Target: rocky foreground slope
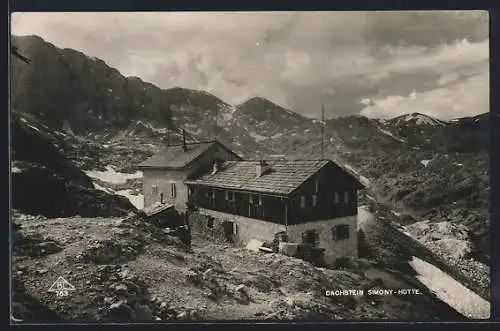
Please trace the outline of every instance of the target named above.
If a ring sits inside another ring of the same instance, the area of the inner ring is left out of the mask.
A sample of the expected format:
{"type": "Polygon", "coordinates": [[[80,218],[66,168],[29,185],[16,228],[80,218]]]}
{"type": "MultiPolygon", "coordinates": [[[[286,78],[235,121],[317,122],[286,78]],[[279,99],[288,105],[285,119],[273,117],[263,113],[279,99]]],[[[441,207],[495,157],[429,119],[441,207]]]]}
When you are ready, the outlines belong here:
{"type": "Polygon", "coordinates": [[[368,319],[428,320],[459,320],[463,317],[438,299],[407,272],[389,272],[379,264],[361,258],[341,271],[318,268],[304,261],[277,254],[256,253],[221,242],[211,240],[201,233],[194,233],[192,249],[188,250],[179,240],[166,234],[162,229],[148,224],[137,218],[82,218],[48,219],[14,213],[13,265],[14,293],[12,312],[13,318],[26,321],[125,321],[216,320],[239,319],[262,320],[279,319],[310,320],[368,319]],[[384,288],[393,286],[418,289],[422,294],[410,296],[325,296],[325,290],[384,288]],[[68,293],[68,297],[59,298],[47,290],[60,275],[76,288],[68,293]]]}

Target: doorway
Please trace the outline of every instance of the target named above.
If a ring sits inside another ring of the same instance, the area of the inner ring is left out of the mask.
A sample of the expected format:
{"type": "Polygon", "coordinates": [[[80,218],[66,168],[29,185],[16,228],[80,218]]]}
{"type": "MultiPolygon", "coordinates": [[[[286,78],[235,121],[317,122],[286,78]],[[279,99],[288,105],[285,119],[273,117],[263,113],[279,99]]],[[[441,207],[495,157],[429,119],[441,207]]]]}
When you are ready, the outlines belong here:
{"type": "Polygon", "coordinates": [[[224,221],[221,223],[221,227],[222,226],[225,238],[230,242],[235,242],[236,234],[236,223],[232,221],[224,221]]]}

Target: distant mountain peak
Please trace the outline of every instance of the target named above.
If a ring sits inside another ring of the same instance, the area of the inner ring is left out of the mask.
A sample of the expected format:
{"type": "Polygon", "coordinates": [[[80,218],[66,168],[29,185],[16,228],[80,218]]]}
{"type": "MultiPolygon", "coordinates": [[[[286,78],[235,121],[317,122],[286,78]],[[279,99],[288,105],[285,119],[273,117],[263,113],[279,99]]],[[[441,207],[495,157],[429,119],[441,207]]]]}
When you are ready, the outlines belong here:
{"type": "Polygon", "coordinates": [[[300,114],[288,109],[281,106],[265,98],[261,97],[252,97],[236,107],[236,110],[241,113],[253,116],[257,120],[263,121],[272,117],[273,117],[275,121],[283,121],[287,119],[297,123],[302,122],[309,122],[305,117],[300,114]]]}
{"type": "Polygon", "coordinates": [[[412,123],[418,125],[442,126],[446,123],[429,115],[424,114],[416,112],[412,113],[411,113],[399,116],[393,119],[392,121],[399,123],[397,124],[412,123]]]}
{"type": "Polygon", "coordinates": [[[256,96],[249,99],[248,99],[239,105],[241,106],[248,105],[257,105],[261,106],[264,105],[268,105],[273,107],[277,107],[284,108],[277,104],[265,98],[256,96]]]}

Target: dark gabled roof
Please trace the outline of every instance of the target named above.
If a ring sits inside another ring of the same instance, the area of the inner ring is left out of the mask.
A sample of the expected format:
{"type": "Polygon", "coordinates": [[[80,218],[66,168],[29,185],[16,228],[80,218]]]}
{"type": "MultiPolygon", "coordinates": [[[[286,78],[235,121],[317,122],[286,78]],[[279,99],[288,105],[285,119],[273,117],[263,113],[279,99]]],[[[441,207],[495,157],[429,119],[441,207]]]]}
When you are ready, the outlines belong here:
{"type": "Polygon", "coordinates": [[[182,144],[168,146],[158,153],[152,156],[138,165],[137,168],[168,169],[182,169],[188,166],[205,152],[217,144],[221,146],[229,152],[235,154],[223,145],[216,141],[208,141],[210,142],[186,143],[187,149],[185,152],[182,144]]]}
{"type": "Polygon", "coordinates": [[[332,161],[326,160],[274,160],[266,162],[270,165],[271,170],[260,177],[256,177],[256,167],[259,161],[228,161],[222,164],[219,169],[215,174],[210,173],[206,174],[195,180],[188,181],[184,182],[188,184],[204,185],[214,187],[257,192],[282,195],[286,195],[291,193],[310,177],[332,161]]]}

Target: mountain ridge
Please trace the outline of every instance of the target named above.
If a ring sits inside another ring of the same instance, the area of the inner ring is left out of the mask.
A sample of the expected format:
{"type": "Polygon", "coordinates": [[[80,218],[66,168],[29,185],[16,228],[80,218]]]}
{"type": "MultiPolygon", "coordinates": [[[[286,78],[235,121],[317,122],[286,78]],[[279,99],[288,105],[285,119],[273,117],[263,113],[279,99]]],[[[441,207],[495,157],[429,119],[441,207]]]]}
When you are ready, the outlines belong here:
{"type": "MultiPolygon", "coordinates": [[[[250,103],[260,103],[285,110],[295,116],[310,120],[314,119],[303,115],[278,104],[268,99],[257,96],[252,97],[237,105],[233,105],[225,101],[213,94],[202,90],[193,89],[176,86],[165,88],[160,87],[137,76],[126,76],[120,73],[117,69],[112,67],[100,58],[89,56],[82,52],[71,48],[60,48],[37,35],[13,36],[11,41],[25,54],[36,61],[38,56],[40,56],[39,52],[36,48],[43,44],[45,46],[54,53],[58,52],[61,54],[51,54],[60,59],[65,55],[73,60],[77,57],[79,61],[86,60],[89,62],[93,62],[107,71],[111,75],[119,76],[119,79],[124,80],[124,85],[145,85],[141,87],[156,90],[149,93],[153,95],[164,93],[166,98],[171,98],[178,101],[187,95],[201,95],[201,98],[206,97],[212,99],[209,103],[209,108],[213,108],[214,104],[219,103],[227,107],[232,107],[236,108],[246,106],[250,103]]],[[[163,99],[154,95],[155,102],[153,102],[152,119],[159,120],[156,99],[163,99]]],[[[16,70],[29,70],[26,65],[17,66],[13,60],[11,64],[13,74],[17,74],[16,70]]],[[[409,113],[396,116],[393,119],[414,114],[425,116],[443,122],[444,120],[422,113],[409,113]]],[[[134,106],[139,109],[142,108],[140,102],[135,102],[134,106]]],[[[13,98],[13,105],[17,104],[17,97],[14,93],[13,98]]],[[[352,116],[362,116],[364,115],[354,114],[352,116]]],[[[139,99],[145,99],[138,96],[136,97],[139,99]]],[[[29,66],[35,66],[36,62],[29,66]]],[[[68,65],[63,63],[64,67],[68,65]]],[[[151,95],[145,98],[151,98],[151,95]]]]}

